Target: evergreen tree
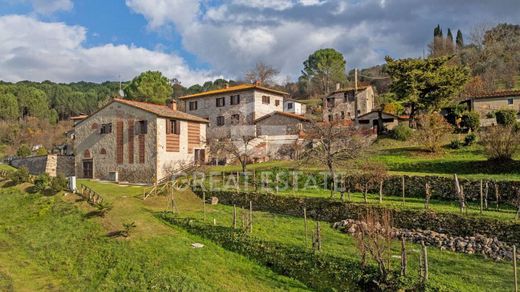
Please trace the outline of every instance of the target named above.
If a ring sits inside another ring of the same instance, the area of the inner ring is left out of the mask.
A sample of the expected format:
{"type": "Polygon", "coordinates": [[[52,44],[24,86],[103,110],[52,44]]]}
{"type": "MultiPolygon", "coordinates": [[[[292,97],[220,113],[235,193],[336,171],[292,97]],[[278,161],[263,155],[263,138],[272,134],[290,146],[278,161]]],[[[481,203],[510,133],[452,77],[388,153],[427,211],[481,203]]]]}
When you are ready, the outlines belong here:
{"type": "Polygon", "coordinates": [[[447,41],[449,41],[449,42],[453,43],[453,36],[450,28],[448,28],[447,37],[447,41]]]}
{"type": "Polygon", "coordinates": [[[464,45],[463,35],[462,34],[460,30],[458,30],[456,36],[456,45],[458,49],[461,49],[464,45]]]}
{"type": "Polygon", "coordinates": [[[18,102],[15,96],[11,93],[7,93],[3,94],[0,94],[0,119],[5,120],[14,120],[18,118],[19,117],[18,102]]]}

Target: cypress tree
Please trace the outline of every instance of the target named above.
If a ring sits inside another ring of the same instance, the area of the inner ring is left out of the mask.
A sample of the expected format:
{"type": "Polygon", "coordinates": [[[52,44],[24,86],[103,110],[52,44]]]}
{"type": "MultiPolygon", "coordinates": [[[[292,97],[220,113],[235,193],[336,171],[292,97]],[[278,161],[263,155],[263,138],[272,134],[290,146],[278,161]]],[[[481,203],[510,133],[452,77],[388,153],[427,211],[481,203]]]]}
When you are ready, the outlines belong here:
{"type": "Polygon", "coordinates": [[[464,45],[463,36],[460,30],[457,31],[456,40],[456,44],[458,49],[462,48],[464,45]]]}
{"type": "Polygon", "coordinates": [[[451,43],[453,43],[453,36],[450,28],[448,28],[447,36],[447,40],[451,43]]]}
{"type": "Polygon", "coordinates": [[[437,37],[441,36],[442,32],[441,34],[441,30],[440,25],[437,25],[437,27],[435,27],[434,32],[434,38],[437,37]]]}

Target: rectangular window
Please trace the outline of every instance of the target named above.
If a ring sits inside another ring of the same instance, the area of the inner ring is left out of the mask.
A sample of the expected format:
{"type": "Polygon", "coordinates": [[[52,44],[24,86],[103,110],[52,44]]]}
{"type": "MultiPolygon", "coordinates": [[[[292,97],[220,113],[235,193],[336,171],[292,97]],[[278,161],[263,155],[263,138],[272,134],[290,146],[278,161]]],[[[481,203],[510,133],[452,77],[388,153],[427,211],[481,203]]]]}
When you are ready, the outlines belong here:
{"type": "Polygon", "coordinates": [[[287,106],[288,109],[292,109],[293,107],[293,103],[288,103],[287,106]]]}
{"type": "Polygon", "coordinates": [[[137,133],[139,135],[143,134],[147,134],[147,129],[148,129],[147,125],[147,121],[146,120],[142,120],[138,122],[137,133]]]}
{"type": "Polygon", "coordinates": [[[225,98],[223,97],[219,98],[216,98],[216,107],[221,107],[225,106],[225,98]]]}
{"type": "Polygon", "coordinates": [[[513,105],[514,101],[513,98],[510,98],[506,101],[508,101],[508,105],[513,105]]]}
{"type": "Polygon", "coordinates": [[[108,134],[112,132],[112,123],[108,123],[106,124],[102,124],[100,129],[100,133],[103,134],[108,134]]]}
{"type": "Polygon", "coordinates": [[[335,99],[333,98],[327,98],[327,106],[331,108],[334,107],[335,101],[335,99]]]}
{"type": "Polygon", "coordinates": [[[123,132],[124,126],[123,121],[118,121],[116,127],[116,163],[119,164],[123,164],[124,160],[124,140],[123,132]]]}
{"type": "Polygon", "coordinates": [[[235,105],[240,104],[240,95],[231,95],[230,99],[230,103],[231,105],[235,105]]]}
{"type": "Polygon", "coordinates": [[[279,106],[280,104],[280,100],[275,100],[275,106],[279,106]]]}
{"type": "Polygon", "coordinates": [[[180,121],[171,119],[166,121],[166,134],[171,134],[180,135],[180,121]]]}
{"type": "Polygon", "coordinates": [[[270,104],[270,97],[268,96],[262,96],[262,103],[265,104],[270,104]]]}
{"type": "Polygon", "coordinates": [[[216,122],[217,126],[223,126],[225,125],[225,121],[224,116],[219,116],[216,118],[216,122]]]}
{"type": "Polygon", "coordinates": [[[347,102],[354,101],[354,93],[353,91],[349,91],[344,93],[344,101],[347,102]]]}
{"type": "Polygon", "coordinates": [[[192,111],[197,110],[198,108],[198,102],[196,101],[190,101],[189,104],[189,110],[192,111]]]}
{"type": "Polygon", "coordinates": [[[345,113],[343,110],[341,113],[341,120],[344,120],[345,118],[345,113]]]}
{"type": "Polygon", "coordinates": [[[231,116],[231,124],[235,125],[238,124],[239,124],[240,119],[240,115],[238,114],[234,114],[232,115],[231,116]]]}
{"type": "Polygon", "coordinates": [[[333,115],[331,114],[328,115],[328,119],[331,123],[333,120],[333,115]]]}

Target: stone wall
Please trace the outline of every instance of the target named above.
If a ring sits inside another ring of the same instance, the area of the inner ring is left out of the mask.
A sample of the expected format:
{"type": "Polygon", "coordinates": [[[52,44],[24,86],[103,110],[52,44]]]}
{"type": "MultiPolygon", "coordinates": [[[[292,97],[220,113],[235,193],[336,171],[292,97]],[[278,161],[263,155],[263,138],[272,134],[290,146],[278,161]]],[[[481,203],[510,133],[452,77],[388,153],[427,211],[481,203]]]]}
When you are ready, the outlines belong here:
{"type": "Polygon", "coordinates": [[[46,173],[53,177],[59,174],[67,177],[75,175],[74,168],[74,156],[67,156],[57,155],[53,154],[53,155],[40,156],[36,156],[24,158],[20,158],[12,160],[10,164],[14,167],[18,168],[23,167],[27,168],[31,174],[36,175],[46,173]]]}
{"type": "Polygon", "coordinates": [[[487,113],[497,110],[502,109],[509,109],[520,110],[520,96],[514,97],[503,97],[491,98],[473,99],[473,110],[477,112],[481,115],[481,119],[485,117],[487,113]],[[513,99],[513,104],[508,104],[508,99],[513,99]]]}

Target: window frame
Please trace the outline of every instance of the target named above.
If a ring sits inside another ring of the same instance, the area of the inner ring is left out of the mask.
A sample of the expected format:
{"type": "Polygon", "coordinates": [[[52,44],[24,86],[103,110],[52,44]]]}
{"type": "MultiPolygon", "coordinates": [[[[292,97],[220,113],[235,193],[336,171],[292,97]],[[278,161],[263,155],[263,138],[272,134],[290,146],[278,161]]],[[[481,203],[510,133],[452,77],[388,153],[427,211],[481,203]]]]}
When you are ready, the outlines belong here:
{"type": "Polygon", "coordinates": [[[514,105],[514,98],[508,98],[507,101],[508,105],[514,105]]]}
{"type": "Polygon", "coordinates": [[[188,106],[189,110],[192,111],[198,110],[198,101],[189,101],[188,106]]]}
{"type": "Polygon", "coordinates": [[[216,119],[216,126],[221,127],[219,126],[224,126],[225,124],[225,117],[223,116],[217,116],[216,119]]]}
{"type": "Polygon", "coordinates": [[[231,95],[230,98],[230,105],[236,105],[240,104],[240,95],[238,94],[236,95],[231,95]]]}
{"type": "Polygon", "coordinates": [[[287,104],[287,108],[288,110],[293,109],[293,104],[294,103],[290,102],[288,103],[287,104]]]}
{"type": "Polygon", "coordinates": [[[225,105],[225,97],[220,97],[216,98],[216,107],[224,107],[225,105]]]}
{"type": "Polygon", "coordinates": [[[240,114],[232,114],[231,117],[231,123],[232,125],[236,125],[240,123],[240,114]]]}
{"type": "Polygon", "coordinates": [[[166,130],[166,134],[180,135],[181,133],[180,124],[180,120],[172,119],[168,119],[167,121],[166,130]]]}
{"type": "Polygon", "coordinates": [[[262,104],[270,104],[270,96],[266,95],[263,95],[262,98],[262,104]]]}
{"type": "Polygon", "coordinates": [[[146,120],[141,120],[137,122],[137,134],[139,135],[143,135],[148,133],[148,121],[146,120]]]}
{"type": "Polygon", "coordinates": [[[112,123],[103,123],[105,124],[101,124],[100,129],[100,134],[102,134],[103,135],[112,133],[112,123]]]}

